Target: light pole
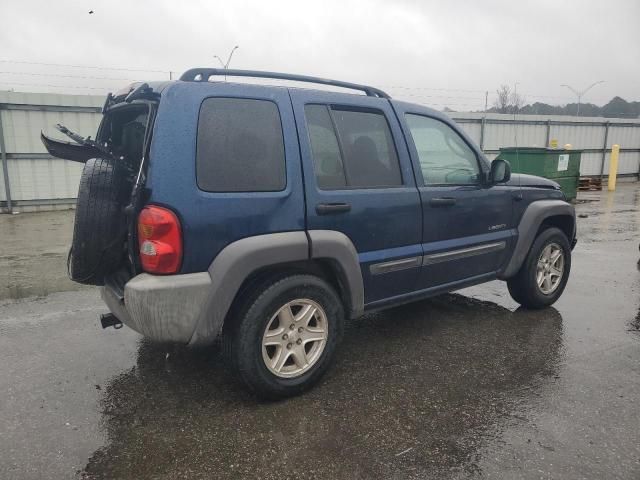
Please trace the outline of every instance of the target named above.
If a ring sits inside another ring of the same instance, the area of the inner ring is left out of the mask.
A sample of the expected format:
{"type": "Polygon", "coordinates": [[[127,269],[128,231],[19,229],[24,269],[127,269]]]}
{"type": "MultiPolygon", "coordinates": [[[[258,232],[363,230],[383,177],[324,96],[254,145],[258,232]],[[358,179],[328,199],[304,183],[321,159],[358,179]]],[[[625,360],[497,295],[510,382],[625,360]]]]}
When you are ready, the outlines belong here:
{"type": "Polygon", "coordinates": [[[601,84],[605,82],[603,81],[597,81],[592,84],[583,90],[579,91],[568,85],[564,84],[563,84],[559,86],[565,87],[571,90],[577,97],[577,109],[576,116],[579,116],[580,109],[581,99],[590,89],[599,84],[601,84]]]}
{"type": "Polygon", "coordinates": [[[228,69],[231,60],[234,53],[239,47],[238,45],[234,46],[229,55],[226,62],[222,62],[224,61],[217,55],[214,55],[214,58],[218,60],[223,68],[224,69],[228,69]]]}

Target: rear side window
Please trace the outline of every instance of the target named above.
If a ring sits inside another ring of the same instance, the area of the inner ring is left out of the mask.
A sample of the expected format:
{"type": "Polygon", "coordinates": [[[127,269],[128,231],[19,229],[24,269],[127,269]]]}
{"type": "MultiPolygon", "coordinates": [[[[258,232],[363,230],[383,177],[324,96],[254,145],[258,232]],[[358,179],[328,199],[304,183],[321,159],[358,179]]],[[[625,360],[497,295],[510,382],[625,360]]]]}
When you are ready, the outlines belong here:
{"type": "Polygon", "coordinates": [[[208,98],[202,104],[199,117],[197,137],[196,170],[198,187],[203,190],[213,192],[245,192],[278,191],[283,190],[286,185],[285,159],[282,128],[279,112],[275,103],[264,100],[229,98],[208,98]]]}
{"type": "Polygon", "coordinates": [[[339,145],[327,107],[322,105],[306,105],[305,111],[314,163],[314,168],[318,186],[322,189],[330,189],[343,188],[347,186],[346,178],[339,145]]]}
{"type": "Polygon", "coordinates": [[[327,190],[345,188],[368,188],[401,186],[402,182],[397,155],[389,127],[384,114],[380,112],[345,109],[323,105],[306,105],[305,111],[314,163],[315,174],[319,188],[327,190]]]}

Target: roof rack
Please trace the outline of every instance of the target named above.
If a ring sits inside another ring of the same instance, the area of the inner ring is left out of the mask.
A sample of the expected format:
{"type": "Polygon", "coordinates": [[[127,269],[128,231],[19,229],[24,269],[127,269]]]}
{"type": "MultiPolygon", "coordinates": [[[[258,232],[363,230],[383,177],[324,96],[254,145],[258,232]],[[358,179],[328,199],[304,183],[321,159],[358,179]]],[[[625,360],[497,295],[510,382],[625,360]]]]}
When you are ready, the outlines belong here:
{"type": "Polygon", "coordinates": [[[286,80],[321,84],[362,91],[368,96],[382,98],[391,98],[388,94],[381,90],[373,87],[352,83],[335,80],[309,76],[263,71],[208,68],[194,68],[186,71],[179,79],[183,81],[208,81],[209,77],[214,76],[228,76],[243,77],[264,78],[286,80]]]}

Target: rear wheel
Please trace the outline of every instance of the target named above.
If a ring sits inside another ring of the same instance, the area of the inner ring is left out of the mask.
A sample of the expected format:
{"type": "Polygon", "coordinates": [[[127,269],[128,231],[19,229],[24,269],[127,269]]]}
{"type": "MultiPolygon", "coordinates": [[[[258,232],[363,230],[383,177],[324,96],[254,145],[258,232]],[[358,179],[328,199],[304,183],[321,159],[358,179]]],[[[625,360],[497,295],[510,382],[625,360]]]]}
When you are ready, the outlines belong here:
{"type": "Polygon", "coordinates": [[[571,251],[569,243],[565,235],[560,229],[553,227],[541,232],[535,240],[519,272],[512,278],[507,281],[509,291],[512,298],[526,308],[537,309],[543,308],[552,304],[562,295],[569,276],[571,265],[571,251]]]}
{"type": "Polygon", "coordinates": [[[299,394],[316,383],[329,367],[342,334],[344,311],[340,300],[333,288],[320,278],[309,275],[290,275],[269,280],[254,289],[247,299],[243,299],[244,308],[239,309],[236,315],[228,321],[223,332],[225,355],[234,373],[251,390],[263,398],[280,398],[299,394]]]}

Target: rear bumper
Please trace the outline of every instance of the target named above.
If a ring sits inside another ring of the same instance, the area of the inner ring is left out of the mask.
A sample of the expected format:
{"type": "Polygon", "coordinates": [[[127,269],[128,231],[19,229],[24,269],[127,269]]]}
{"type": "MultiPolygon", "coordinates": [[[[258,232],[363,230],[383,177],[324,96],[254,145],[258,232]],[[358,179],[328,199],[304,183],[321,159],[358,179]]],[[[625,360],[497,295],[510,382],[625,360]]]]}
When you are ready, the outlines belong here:
{"type": "Polygon", "coordinates": [[[143,335],[157,341],[165,341],[189,343],[199,320],[203,314],[211,291],[211,279],[208,272],[167,276],[156,276],[142,273],[128,281],[124,287],[124,292],[120,292],[112,286],[106,285],[101,288],[101,295],[111,312],[123,323],[143,335]]]}

